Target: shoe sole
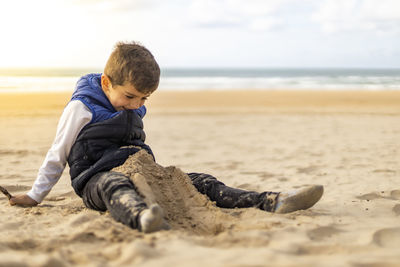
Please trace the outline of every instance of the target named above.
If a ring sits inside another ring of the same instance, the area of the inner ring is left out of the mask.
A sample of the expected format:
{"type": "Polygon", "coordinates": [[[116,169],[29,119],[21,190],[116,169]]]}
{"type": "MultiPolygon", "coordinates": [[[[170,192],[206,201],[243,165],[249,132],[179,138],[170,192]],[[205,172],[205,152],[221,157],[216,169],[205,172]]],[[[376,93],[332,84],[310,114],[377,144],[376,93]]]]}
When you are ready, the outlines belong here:
{"type": "Polygon", "coordinates": [[[143,223],[142,228],[141,230],[145,233],[149,233],[161,230],[166,229],[165,223],[163,217],[163,211],[161,207],[157,204],[154,204],[150,206],[149,210],[150,214],[149,213],[143,223]]]}
{"type": "Polygon", "coordinates": [[[319,201],[323,195],[324,189],[322,185],[313,185],[300,190],[296,194],[285,199],[281,205],[274,213],[288,213],[293,212],[299,210],[303,210],[307,209],[311,207],[319,201]]]}

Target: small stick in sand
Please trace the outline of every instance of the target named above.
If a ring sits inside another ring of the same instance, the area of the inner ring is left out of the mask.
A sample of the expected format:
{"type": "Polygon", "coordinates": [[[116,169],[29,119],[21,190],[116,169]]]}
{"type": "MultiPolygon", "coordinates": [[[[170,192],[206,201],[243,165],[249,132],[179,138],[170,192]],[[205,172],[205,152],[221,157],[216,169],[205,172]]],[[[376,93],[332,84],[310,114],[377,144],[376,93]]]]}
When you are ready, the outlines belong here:
{"type": "Polygon", "coordinates": [[[4,187],[0,186],[0,191],[5,195],[6,195],[9,200],[13,197],[12,196],[4,187]]]}

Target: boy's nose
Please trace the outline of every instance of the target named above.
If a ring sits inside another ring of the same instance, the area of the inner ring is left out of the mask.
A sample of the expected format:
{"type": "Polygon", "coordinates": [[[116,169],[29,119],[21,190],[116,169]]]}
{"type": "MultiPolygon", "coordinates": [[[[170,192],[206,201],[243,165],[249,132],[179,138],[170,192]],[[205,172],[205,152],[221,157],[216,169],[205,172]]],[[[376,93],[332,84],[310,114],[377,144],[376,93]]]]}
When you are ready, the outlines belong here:
{"type": "Polygon", "coordinates": [[[136,109],[140,108],[141,104],[141,101],[131,101],[133,102],[129,103],[129,108],[132,109],[136,109]]]}

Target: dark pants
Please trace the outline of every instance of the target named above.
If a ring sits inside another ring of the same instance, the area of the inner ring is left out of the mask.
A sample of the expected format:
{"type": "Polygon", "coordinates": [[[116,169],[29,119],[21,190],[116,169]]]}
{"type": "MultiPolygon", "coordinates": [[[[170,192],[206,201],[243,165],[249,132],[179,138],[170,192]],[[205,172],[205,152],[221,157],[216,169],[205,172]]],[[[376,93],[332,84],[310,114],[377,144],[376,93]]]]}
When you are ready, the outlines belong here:
{"type": "Polygon", "coordinates": [[[136,230],[139,226],[138,221],[140,212],[148,207],[147,206],[140,195],[138,194],[135,186],[127,176],[117,172],[100,172],[92,177],[86,185],[85,185],[82,196],[85,206],[91,209],[102,211],[108,210],[114,219],[136,230]]]}
{"type": "MultiPolygon", "coordinates": [[[[140,212],[147,207],[143,199],[138,193],[135,186],[127,176],[117,172],[102,172],[93,176],[85,186],[82,197],[85,206],[91,209],[102,211],[108,210],[113,218],[118,221],[135,229],[139,228],[138,221],[140,212]]],[[[240,208],[255,207],[267,211],[273,211],[279,193],[271,192],[265,192],[261,193],[232,188],[227,186],[209,174],[199,173],[187,173],[193,184],[199,192],[208,196],[211,201],[215,201],[218,207],[227,208],[240,208]]]]}

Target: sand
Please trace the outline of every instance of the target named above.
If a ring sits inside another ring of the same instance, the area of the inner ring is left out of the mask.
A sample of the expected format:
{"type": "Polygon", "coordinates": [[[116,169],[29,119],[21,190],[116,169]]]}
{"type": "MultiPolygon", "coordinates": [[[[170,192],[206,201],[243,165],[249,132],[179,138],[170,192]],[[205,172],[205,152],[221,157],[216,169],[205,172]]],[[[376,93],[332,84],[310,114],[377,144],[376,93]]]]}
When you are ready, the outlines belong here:
{"type": "MultiPolygon", "coordinates": [[[[139,163],[132,157],[122,168],[135,176],[135,169],[154,174],[149,181],[155,198],[166,211],[166,216],[172,227],[171,231],[143,234],[114,221],[109,214],[86,209],[71,187],[67,168],[60,180],[43,203],[36,207],[28,208],[9,206],[6,196],[0,195],[0,266],[252,266],[400,266],[400,92],[392,91],[328,91],[242,91],[218,92],[158,92],[150,98],[148,105],[149,111],[144,121],[148,144],[152,147],[159,165],[148,165],[145,158],[139,163]],[[288,190],[312,184],[324,184],[325,193],[320,202],[310,209],[289,214],[273,214],[254,209],[220,209],[186,182],[182,172],[209,172],[230,186],[251,190],[288,190]],[[166,187],[166,183],[174,183],[176,190],[166,187]]],[[[2,94],[0,98],[0,183],[13,194],[23,193],[30,189],[37,172],[54,137],[56,125],[69,94],[2,94]]]]}

